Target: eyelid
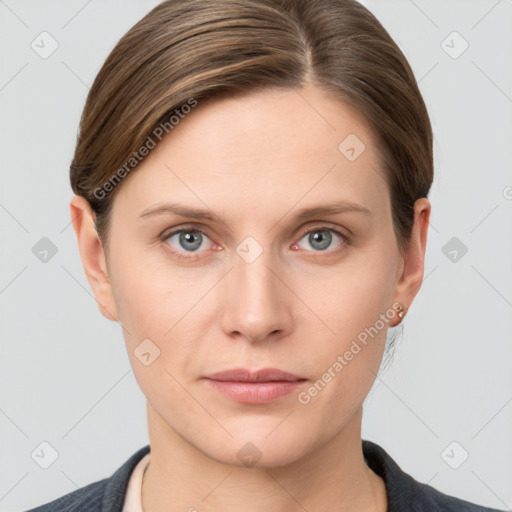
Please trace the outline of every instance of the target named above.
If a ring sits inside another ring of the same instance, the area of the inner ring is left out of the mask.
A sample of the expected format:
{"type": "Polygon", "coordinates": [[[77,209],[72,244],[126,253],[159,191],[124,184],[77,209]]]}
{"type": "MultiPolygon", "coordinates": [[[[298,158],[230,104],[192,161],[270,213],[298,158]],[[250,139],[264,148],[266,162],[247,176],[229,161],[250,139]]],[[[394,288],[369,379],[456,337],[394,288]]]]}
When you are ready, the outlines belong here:
{"type": "Polygon", "coordinates": [[[300,230],[300,238],[312,231],[319,230],[323,230],[332,231],[340,235],[346,240],[350,239],[350,234],[346,233],[344,229],[334,225],[329,225],[329,223],[323,222],[317,222],[316,224],[310,225],[300,230]]]}
{"type": "MultiPolygon", "coordinates": [[[[207,232],[208,230],[202,226],[198,226],[194,224],[186,224],[164,230],[157,238],[164,242],[172,236],[181,232],[196,232],[200,233],[210,239],[210,243],[214,243],[207,232]]],[[[193,260],[198,258],[199,252],[189,252],[178,250],[174,248],[169,244],[165,244],[166,251],[174,255],[177,255],[178,258],[193,260]],[[190,256],[182,256],[187,253],[190,256]]],[[[205,252],[207,251],[200,251],[205,252]]]]}
{"type": "MultiPolygon", "coordinates": [[[[315,221],[307,225],[299,230],[299,234],[301,238],[312,230],[319,229],[331,230],[336,232],[348,240],[353,235],[349,230],[325,221],[315,221]]],[[[164,230],[159,236],[159,238],[165,239],[181,231],[190,230],[199,232],[209,237],[207,228],[190,223],[164,230]]]]}
{"type": "Polygon", "coordinates": [[[209,237],[207,231],[209,231],[202,226],[198,226],[193,224],[186,224],[167,229],[162,232],[158,237],[164,240],[168,238],[173,235],[182,231],[190,231],[199,232],[209,237]]]}

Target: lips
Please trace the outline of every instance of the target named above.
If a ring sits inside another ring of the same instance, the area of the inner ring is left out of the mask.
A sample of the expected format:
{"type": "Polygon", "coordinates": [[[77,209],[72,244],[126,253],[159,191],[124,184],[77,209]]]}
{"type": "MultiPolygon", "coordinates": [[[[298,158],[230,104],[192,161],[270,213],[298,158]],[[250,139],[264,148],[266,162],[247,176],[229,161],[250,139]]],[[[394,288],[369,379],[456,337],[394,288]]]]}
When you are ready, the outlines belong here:
{"type": "Polygon", "coordinates": [[[290,382],[302,380],[306,380],[298,376],[275,368],[269,368],[253,371],[241,368],[215,373],[205,377],[212,380],[227,382],[227,381],[240,382],[264,382],[283,381],[290,382]]]}
{"type": "Polygon", "coordinates": [[[213,389],[222,393],[226,396],[239,402],[251,404],[260,404],[269,403],[292,392],[302,385],[307,379],[279,369],[273,368],[268,368],[252,371],[248,369],[238,368],[208,375],[205,378],[206,383],[213,389]]]}

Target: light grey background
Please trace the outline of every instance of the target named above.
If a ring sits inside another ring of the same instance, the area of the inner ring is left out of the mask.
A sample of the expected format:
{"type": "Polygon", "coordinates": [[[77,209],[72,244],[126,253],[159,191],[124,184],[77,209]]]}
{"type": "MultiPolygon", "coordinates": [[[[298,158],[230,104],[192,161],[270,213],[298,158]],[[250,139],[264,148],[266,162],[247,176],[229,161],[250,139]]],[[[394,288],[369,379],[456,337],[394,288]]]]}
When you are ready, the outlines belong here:
{"type": "MultiPolygon", "coordinates": [[[[434,129],[436,175],[430,198],[433,206],[423,287],[400,329],[393,365],[382,370],[366,402],[362,437],[380,443],[406,472],[444,492],[485,505],[508,510],[512,507],[512,100],[512,0],[368,0],[362,3],[372,10],[399,44],[412,66],[429,109],[434,129]],[[465,244],[468,252],[453,262],[453,247],[446,243],[465,244]],[[470,455],[457,470],[449,466],[459,464],[466,452],[470,455]],[[460,56],[465,40],[470,46],[460,56]]],[[[70,189],[68,174],[79,118],[89,86],[113,45],[135,22],[159,2],[146,0],[0,1],[0,157],[1,161],[0,220],[1,231],[0,306],[2,331],[0,361],[0,511],[18,511],[41,504],[97,480],[110,476],[135,450],[148,443],[145,401],[131,370],[120,327],[101,316],[84,274],[69,216],[70,189]],[[30,455],[46,441],[58,452],[58,459],[47,469],[42,469],[30,455]],[[30,46],[46,30],[60,46],[45,60],[30,46]],[[58,252],[44,264],[31,251],[42,237],[50,238],[58,252]]]]}

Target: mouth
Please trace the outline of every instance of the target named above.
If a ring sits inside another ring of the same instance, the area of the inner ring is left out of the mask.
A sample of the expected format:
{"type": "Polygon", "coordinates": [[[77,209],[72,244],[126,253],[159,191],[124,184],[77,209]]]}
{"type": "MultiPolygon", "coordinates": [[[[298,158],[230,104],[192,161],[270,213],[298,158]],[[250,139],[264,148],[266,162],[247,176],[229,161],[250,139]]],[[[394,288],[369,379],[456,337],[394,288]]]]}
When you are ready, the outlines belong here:
{"type": "Polygon", "coordinates": [[[272,402],[292,392],[302,385],[307,379],[279,369],[273,368],[267,368],[254,371],[246,369],[239,368],[207,375],[204,379],[207,384],[213,389],[238,402],[252,404],[263,404],[272,402]]]}

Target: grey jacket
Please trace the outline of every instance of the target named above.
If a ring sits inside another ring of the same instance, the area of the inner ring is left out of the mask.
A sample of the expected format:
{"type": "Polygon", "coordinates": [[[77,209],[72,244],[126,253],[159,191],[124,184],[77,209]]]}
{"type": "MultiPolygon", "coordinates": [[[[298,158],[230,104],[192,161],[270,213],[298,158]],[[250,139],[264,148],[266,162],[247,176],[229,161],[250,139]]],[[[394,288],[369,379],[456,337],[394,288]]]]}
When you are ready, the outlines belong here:
{"type": "MultiPolygon", "coordinates": [[[[419,482],[403,471],[384,449],[371,441],[363,440],[363,453],[368,466],[384,480],[387,492],[388,506],[388,512],[503,512],[496,509],[487,508],[442,493],[430,486],[419,482]]],[[[122,512],[123,505],[130,475],[137,464],[150,450],[150,446],[146,445],[135,453],[119,468],[109,477],[95,482],[78,489],[44,505],[34,508],[26,512],[122,512]]]]}

